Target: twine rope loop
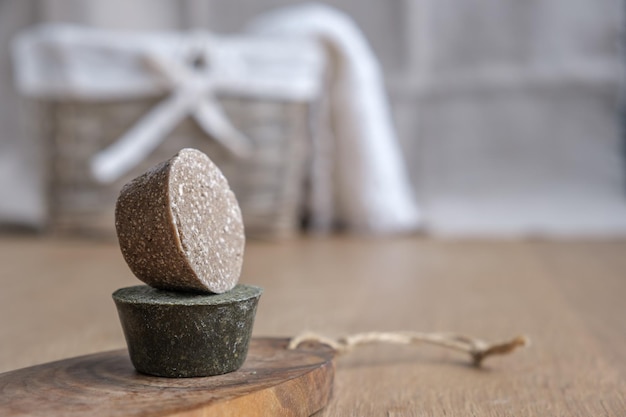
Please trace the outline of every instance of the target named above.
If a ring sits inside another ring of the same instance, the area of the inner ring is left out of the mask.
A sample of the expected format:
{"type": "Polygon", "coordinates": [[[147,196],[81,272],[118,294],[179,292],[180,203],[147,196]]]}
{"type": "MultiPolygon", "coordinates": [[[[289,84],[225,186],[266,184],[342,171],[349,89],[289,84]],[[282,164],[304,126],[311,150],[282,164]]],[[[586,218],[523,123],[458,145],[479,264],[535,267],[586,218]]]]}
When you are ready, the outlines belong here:
{"type": "Polygon", "coordinates": [[[383,343],[405,345],[430,344],[466,353],[470,355],[472,363],[475,367],[480,367],[485,359],[491,356],[509,354],[521,347],[527,346],[531,343],[526,336],[518,336],[502,342],[490,343],[479,339],[452,333],[427,333],[407,331],[400,331],[396,332],[369,332],[353,334],[336,339],[312,332],[305,332],[291,339],[287,349],[297,349],[300,345],[312,342],[327,345],[340,355],[348,354],[358,346],[377,343],[383,343]]]}

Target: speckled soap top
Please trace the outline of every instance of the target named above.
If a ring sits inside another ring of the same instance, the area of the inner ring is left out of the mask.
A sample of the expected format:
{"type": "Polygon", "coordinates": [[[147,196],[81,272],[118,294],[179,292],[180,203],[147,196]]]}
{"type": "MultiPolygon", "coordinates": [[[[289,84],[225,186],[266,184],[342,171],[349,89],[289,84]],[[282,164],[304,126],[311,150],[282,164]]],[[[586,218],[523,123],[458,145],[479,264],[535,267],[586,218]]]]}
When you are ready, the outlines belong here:
{"type": "Polygon", "coordinates": [[[122,288],[113,293],[114,300],[121,302],[135,304],[172,305],[185,306],[213,305],[218,306],[230,303],[235,303],[252,298],[257,298],[261,295],[263,291],[260,287],[238,284],[231,290],[225,293],[219,294],[208,294],[204,295],[192,293],[185,293],[162,290],[143,285],[122,288]]]}
{"type": "Polygon", "coordinates": [[[245,241],[242,217],[237,201],[224,176],[205,154],[195,149],[183,149],[178,154],[125,185],[116,204],[116,227],[122,253],[132,272],[141,280],[154,287],[168,290],[222,293],[231,289],[237,284],[241,271],[245,241]]]}

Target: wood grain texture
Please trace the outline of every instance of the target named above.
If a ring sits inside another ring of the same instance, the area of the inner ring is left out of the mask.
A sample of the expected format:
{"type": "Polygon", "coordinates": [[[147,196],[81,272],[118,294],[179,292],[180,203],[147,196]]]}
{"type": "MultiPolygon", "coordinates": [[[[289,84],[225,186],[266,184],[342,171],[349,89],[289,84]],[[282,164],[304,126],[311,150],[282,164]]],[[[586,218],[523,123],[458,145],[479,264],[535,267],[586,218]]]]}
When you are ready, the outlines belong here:
{"type": "Polygon", "coordinates": [[[333,352],[323,345],[306,349],[286,350],[287,339],[263,338],[252,340],[247,361],[238,371],[218,376],[202,378],[157,378],[137,373],[131,364],[126,350],[118,350],[78,357],[0,374],[0,408],[3,417],[32,416],[69,417],[76,416],[122,417],[137,416],[147,417],[276,416],[309,416],[326,405],[330,397],[334,373],[333,352]]]}
{"type": "MultiPolygon", "coordinates": [[[[255,322],[255,336],[291,336],[308,329],[333,336],[366,331],[453,331],[491,340],[502,340],[520,333],[530,336],[533,345],[511,356],[489,359],[481,371],[468,367],[466,356],[434,348],[380,345],[364,347],[337,359],[334,393],[328,406],[315,417],[354,416],[522,416],[626,416],[626,241],[589,242],[581,241],[445,241],[415,238],[387,239],[340,238],[299,239],[280,243],[252,242],[246,249],[242,282],[264,287],[255,322]]],[[[124,340],[110,294],[119,287],[137,284],[115,245],[95,242],[6,238],[0,240],[0,372],[73,356],[125,347],[124,340]]]]}

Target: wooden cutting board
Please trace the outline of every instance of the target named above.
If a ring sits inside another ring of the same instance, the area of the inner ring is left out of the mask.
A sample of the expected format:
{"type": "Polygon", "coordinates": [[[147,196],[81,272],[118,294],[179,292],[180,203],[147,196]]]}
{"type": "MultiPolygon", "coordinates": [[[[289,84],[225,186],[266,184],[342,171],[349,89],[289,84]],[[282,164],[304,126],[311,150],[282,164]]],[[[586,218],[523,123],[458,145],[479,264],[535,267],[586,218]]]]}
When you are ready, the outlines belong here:
{"type": "Polygon", "coordinates": [[[224,375],[202,378],[162,378],[143,375],[135,371],[125,350],[105,352],[58,361],[0,374],[0,416],[45,416],[49,417],[96,416],[102,417],[141,416],[149,417],[274,416],[308,416],[326,406],[331,393],[334,374],[334,351],[323,345],[311,345],[295,350],[286,350],[288,339],[252,338],[246,362],[240,370],[224,375]]]}

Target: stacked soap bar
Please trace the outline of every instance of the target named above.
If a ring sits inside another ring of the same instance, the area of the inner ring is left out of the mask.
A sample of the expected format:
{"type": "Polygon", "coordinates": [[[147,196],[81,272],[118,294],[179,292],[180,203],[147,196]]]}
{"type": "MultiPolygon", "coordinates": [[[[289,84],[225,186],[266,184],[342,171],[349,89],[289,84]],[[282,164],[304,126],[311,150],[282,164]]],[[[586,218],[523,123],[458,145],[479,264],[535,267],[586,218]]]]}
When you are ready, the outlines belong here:
{"type": "Polygon", "coordinates": [[[221,293],[232,289],[238,281],[242,266],[245,240],[242,216],[237,201],[224,176],[205,154],[195,149],[183,149],[178,154],[125,185],[116,204],[116,229],[123,256],[135,275],[149,285],[160,289],[221,293]]]}
{"type": "Polygon", "coordinates": [[[262,293],[261,288],[237,284],[242,268],[245,239],[243,223],[239,205],[224,176],[206,155],[196,149],[183,149],[176,155],[126,184],[121,191],[116,207],[116,229],[122,253],[133,274],[149,285],[119,289],[113,296],[116,303],[133,363],[140,372],[162,376],[207,376],[229,372],[239,368],[245,359],[258,299],[262,293]]]}

